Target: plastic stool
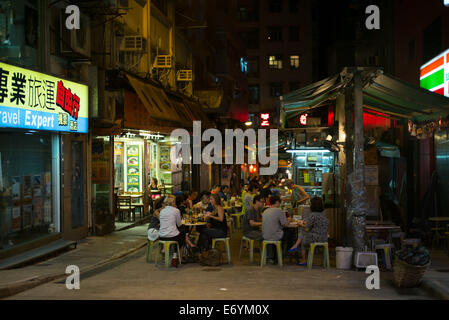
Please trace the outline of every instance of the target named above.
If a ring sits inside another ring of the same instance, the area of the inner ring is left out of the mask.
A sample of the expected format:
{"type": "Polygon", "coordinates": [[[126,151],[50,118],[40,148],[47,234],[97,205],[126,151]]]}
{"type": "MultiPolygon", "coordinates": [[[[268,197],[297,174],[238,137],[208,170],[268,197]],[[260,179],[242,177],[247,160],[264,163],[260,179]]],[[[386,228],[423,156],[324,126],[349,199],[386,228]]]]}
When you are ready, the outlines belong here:
{"type": "Polygon", "coordinates": [[[383,250],[385,259],[384,258],[385,266],[389,271],[392,267],[391,266],[392,249],[394,249],[394,244],[380,244],[375,246],[375,250],[383,250]]]}
{"type": "Polygon", "coordinates": [[[309,250],[308,257],[307,265],[308,269],[312,269],[314,253],[315,248],[320,246],[324,247],[324,259],[323,264],[325,268],[330,268],[329,257],[328,242],[324,242],[320,243],[316,242],[318,243],[311,243],[310,246],[309,250]]]}
{"type": "Polygon", "coordinates": [[[249,243],[250,249],[250,262],[253,263],[254,243],[255,240],[247,237],[243,236],[241,240],[240,248],[239,259],[240,260],[242,252],[243,244],[244,241],[247,241],[249,243]]]}
{"type": "Polygon", "coordinates": [[[153,252],[153,248],[156,242],[160,241],[158,240],[150,240],[148,239],[147,251],[146,258],[146,262],[151,262],[153,252]]]}
{"type": "Polygon", "coordinates": [[[415,248],[421,243],[421,239],[414,238],[411,238],[407,239],[403,239],[401,245],[402,243],[402,248],[412,245],[414,249],[415,248]]]}
{"type": "Polygon", "coordinates": [[[236,228],[234,229],[240,229],[241,227],[241,220],[244,214],[241,212],[239,213],[233,213],[229,215],[232,217],[233,217],[236,223],[236,228]]]}
{"type": "Polygon", "coordinates": [[[228,263],[229,265],[231,262],[230,245],[230,238],[228,237],[224,238],[213,238],[212,241],[212,248],[215,248],[216,243],[219,242],[223,242],[225,245],[227,253],[227,257],[228,263]]]}
{"type": "MultiPolygon", "coordinates": [[[[181,255],[180,254],[180,250],[178,242],[176,241],[159,240],[159,244],[163,244],[164,246],[165,262],[165,266],[168,267],[169,267],[170,262],[169,257],[169,253],[171,245],[176,245],[179,262],[180,266],[181,265],[181,261],[180,259],[181,255]]],[[[158,256],[159,256],[158,254],[155,262],[157,265],[158,261],[158,256]]]]}
{"type": "Polygon", "coordinates": [[[278,265],[282,267],[283,266],[282,255],[281,242],[280,240],[276,241],[270,240],[263,240],[262,245],[261,263],[261,267],[265,265],[266,265],[266,256],[267,252],[266,247],[268,244],[274,244],[276,247],[277,254],[278,258],[278,265]]]}

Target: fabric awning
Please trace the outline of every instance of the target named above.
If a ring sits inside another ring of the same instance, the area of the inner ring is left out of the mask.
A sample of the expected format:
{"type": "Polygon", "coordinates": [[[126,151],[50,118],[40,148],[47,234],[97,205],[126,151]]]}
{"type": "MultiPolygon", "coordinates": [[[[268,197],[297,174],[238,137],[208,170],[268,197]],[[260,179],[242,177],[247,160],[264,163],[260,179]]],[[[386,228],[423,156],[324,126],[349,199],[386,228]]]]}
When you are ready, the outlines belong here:
{"type": "Polygon", "coordinates": [[[149,113],[151,118],[161,120],[174,121],[184,126],[191,126],[191,121],[188,117],[184,117],[184,113],[170,103],[170,101],[163,89],[145,82],[128,74],[126,75],[130,83],[136,92],[139,98],[142,102],[149,113]]]}
{"type": "MultiPolygon", "coordinates": [[[[393,116],[410,119],[417,121],[430,120],[436,120],[441,116],[445,116],[449,115],[449,99],[443,96],[413,85],[387,74],[384,74],[382,70],[371,70],[362,72],[363,86],[363,100],[364,108],[382,112],[393,116]]],[[[281,112],[285,113],[287,118],[294,117],[303,112],[309,109],[318,107],[332,100],[335,100],[337,96],[344,93],[343,89],[350,83],[350,77],[343,77],[346,73],[346,68],[342,73],[322,80],[308,86],[289,93],[281,97],[281,112]]]]}

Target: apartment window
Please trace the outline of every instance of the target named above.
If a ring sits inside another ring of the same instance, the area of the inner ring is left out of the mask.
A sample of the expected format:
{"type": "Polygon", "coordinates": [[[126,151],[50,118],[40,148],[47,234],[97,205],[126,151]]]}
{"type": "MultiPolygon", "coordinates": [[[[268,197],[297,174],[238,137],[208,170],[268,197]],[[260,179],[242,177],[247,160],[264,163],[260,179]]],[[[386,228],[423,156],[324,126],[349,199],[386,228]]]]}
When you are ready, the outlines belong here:
{"type": "Polygon", "coordinates": [[[299,0],[289,0],[289,12],[292,13],[298,13],[299,11],[299,0]]]}
{"type": "Polygon", "coordinates": [[[282,95],[282,83],[280,82],[273,82],[275,83],[270,83],[270,95],[273,97],[278,97],[282,95]]]}
{"type": "Polygon", "coordinates": [[[300,39],[300,30],[299,26],[290,26],[289,29],[289,41],[299,41],[300,39]]]}
{"type": "Polygon", "coordinates": [[[283,68],[282,63],[282,55],[271,55],[273,56],[269,56],[269,68],[274,69],[281,69],[283,68]]]}
{"type": "Polygon", "coordinates": [[[282,41],[282,27],[270,27],[268,30],[268,40],[273,41],[282,41]]]}
{"type": "Polygon", "coordinates": [[[282,12],[282,0],[269,0],[269,11],[272,13],[278,13],[282,12]]]}
{"type": "Polygon", "coordinates": [[[299,67],[299,55],[291,55],[290,58],[290,68],[293,69],[298,69],[299,67]]]}
{"type": "Polygon", "coordinates": [[[237,17],[239,21],[248,21],[248,12],[247,8],[241,7],[243,8],[238,8],[237,17]]]}
{"type": "Polygon", "coordinates": [[[289,87],[290,91],[294,91],[300,88],[300,82],[298,81],[294,81],[296,82],[289,82],[289,87]]]}
{"type": "Polygon", "coordinates": [[[255,31],[242,33],[241,35],[243,42],[244,42],[247,49],[258,49],[259,47],[259,30],[257,30],[255,31]]]}
{"type": "Polygon", "coordinates": [[[248,86],[249,94],[249,104],[259,104],[260,93],[259,89],[259,85],[250,85],[248,86]]]}
{"type": "Polygon", "coordinates": [[[251,77],[257,77],[259,74],[259,58],[257,57],[249,57],[248,60],[248,76],[251,77]]]}

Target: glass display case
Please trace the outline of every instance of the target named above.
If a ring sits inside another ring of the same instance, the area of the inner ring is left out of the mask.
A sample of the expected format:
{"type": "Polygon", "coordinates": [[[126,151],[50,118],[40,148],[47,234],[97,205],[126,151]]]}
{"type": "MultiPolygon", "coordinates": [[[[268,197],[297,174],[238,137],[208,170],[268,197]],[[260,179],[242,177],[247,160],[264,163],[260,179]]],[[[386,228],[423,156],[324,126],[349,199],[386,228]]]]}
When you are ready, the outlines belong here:
{"type": "Polygon", "coordinates": [[[297,149],[293,154],[293,177],[296,184],[301,186],[308,193],[310,197],[315,196],[323,196],[323,180],[325,182],[332,180],[327,178],[335,172],[335,157],[333,152],[325,149],[297,149]]]}

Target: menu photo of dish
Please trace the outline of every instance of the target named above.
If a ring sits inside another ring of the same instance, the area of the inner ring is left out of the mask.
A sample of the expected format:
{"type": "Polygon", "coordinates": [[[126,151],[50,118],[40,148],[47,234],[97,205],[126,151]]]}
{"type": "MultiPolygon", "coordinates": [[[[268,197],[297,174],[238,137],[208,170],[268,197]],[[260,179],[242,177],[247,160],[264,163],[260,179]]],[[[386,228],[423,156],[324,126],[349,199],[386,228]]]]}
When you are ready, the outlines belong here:
{"type": "Polygon", "coordinates": [[[138,157],[136,156],[132,156],[134,157],[128,157],[127,162],[128,165],[137,166],[139,163],[138,157]]]}
{"type": "Polygon", "coordinates": [[[131,185],[131,184],[134,185],[139,185],[139,177],[137,176],[129,176],[127,177],[128,181],[128,184],[131,185]]]}
{"type": "Polygon", "coordinates": [[[129,167],[128,170],[128,175],[139,175],[139,169],[136,167],[129,167]]]}
{"type": "Polygon", "coordinates": [[[138,156],[139,154],[139,146],[135,145],[131,145],[133,146],[128,146],[127,149],[127,155],[130,156],[138,156]]]}

